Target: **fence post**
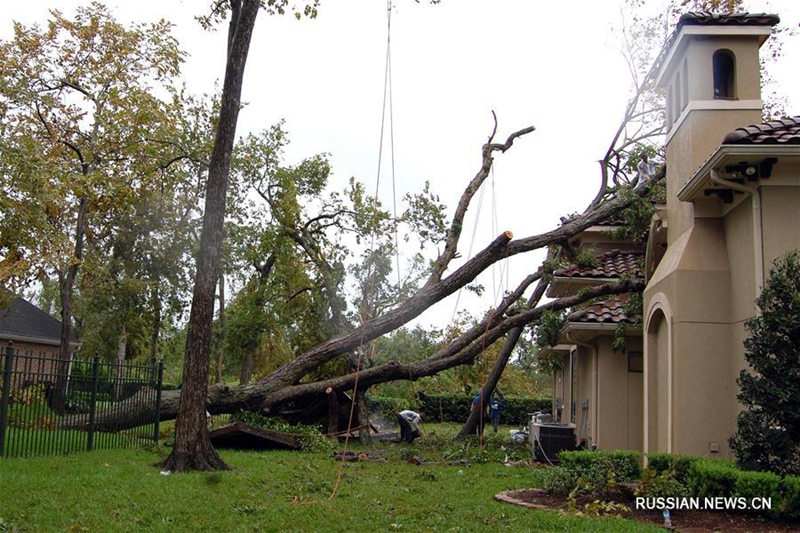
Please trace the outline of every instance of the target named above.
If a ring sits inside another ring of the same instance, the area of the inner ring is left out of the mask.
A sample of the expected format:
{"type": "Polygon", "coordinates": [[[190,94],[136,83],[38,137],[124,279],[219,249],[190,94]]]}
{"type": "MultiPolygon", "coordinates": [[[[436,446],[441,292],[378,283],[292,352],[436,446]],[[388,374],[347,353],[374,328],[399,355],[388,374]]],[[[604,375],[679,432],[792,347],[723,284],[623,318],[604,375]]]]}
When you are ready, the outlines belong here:
{"type": "Polygon", "coordinates": [[[161,398],[164,364],[163,359],[158,362],[156,393],[156,407],[153,432],[153,438],[155,443],[158,444],[159,435],[160,431],[159,427],[160,423],[160,416],[161,398]]]}
{"type": "Polygon", "coordinates": [[[2,389],[2,395],[0,398],[0,457],[4,457],[5,447],[5,442],[7,423],[7,419],[10,395],[11,376],[13,365],[14,350],[12,342],[9,341],[6,348],[6,355],[5,364],[3,372],[2,389]]]}
{"type": "Polygon", "coordinates": [[[96,409],[99,373],[99,359],[96,355],[93,359],[92,372],[92,385],[90,401],[89,424],[87,447],[89,451],[93,450],[94,444],[95,421],[96,417],[96,409]]]}

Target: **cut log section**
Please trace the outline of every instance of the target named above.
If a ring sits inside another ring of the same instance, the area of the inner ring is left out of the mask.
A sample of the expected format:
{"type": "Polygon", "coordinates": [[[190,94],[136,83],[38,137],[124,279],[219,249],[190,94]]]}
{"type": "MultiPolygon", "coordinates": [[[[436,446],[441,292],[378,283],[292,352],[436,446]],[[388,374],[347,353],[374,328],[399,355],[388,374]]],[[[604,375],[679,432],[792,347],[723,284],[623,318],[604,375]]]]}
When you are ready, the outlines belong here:
{"type": "Polygon", "coordinates": [[[215,448],[256,449],[289,449],[296,450],[300,448],[300,444],[295,436],[277,431],[260,428],[240,422],[215,430],[210,433],[211,442],[215,448]]]}

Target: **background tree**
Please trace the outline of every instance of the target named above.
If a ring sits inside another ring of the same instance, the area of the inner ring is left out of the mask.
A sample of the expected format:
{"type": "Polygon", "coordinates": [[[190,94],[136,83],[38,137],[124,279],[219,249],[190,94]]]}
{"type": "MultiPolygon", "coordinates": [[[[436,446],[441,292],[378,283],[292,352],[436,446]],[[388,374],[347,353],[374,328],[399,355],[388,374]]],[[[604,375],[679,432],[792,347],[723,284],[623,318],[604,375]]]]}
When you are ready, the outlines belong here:
{"type": "MultiPolygon", "coordinates": [[[[162,141],[159,136],[178,122],[178,93],[170,82],[178,74],[182,56],[166,22],[125,27],[115,21],[100,3],[78,9],[73,21],[54,10],[48,28],[15,26],[15,38],[0,45],[0,104],[5,114],[0,143],[3,159],[0,175],[5,215],[3,221],[3,282],[25,282],[33,276],[41,278],[53,270],[59,286],[62,329],[59,355],[64,376],[69,357],[75,284],[87,252],[111,213],[128,209],[136,184],[148,179],[150,169],[176,160],[176,146],[162,141]],[[155,96],[156,90],[167,94],[166,100],[155,96]]],[[[65,397],[58,386],[53,407],[63,411],[65,397]]]]}
{"type": "Polygon", "coordinates": [[[738,397],[744,408],[737,418],[737,430],[729,442],[740,465],[746,469],[770,471],[782,474],[800,474],[800,400],[797,395],[800,385],[800,251],[793,251],[776,261],[757,303],[760,314],[745,323],[751,335],[745,342],[745,358],[750,368],[742,370],[737,381],[741,389],[738,397]]]}

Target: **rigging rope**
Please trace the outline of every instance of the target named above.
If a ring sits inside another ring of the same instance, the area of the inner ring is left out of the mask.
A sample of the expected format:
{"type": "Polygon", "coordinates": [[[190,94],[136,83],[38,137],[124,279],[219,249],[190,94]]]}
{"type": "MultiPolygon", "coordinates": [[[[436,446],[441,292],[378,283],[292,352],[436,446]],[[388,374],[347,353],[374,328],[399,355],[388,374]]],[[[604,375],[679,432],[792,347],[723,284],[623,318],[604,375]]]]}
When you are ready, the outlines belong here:
{"type": "MultiPolygon", "coordinates": [[[[381,129],[379,137],[378,163],[375,194],[376,208],[379,195],[386,113],[387,95],[388,93],[391,161],[393,204],[393,214],[396,221],[397,217],[395,175],[393,112],[391,82],[391,22],[392,0],[387,0],[387,39],[384,80],[383,101],[381,116],[381,129]]],[[[345,437],[344,449],[334,486],[328,499],[333,499],[337,493],[342,479],[345,465],[345,456],[348,449],[354,414],[359,392],[358,384],[362,363],[364,332],[358,350],[358,356],[354,375],[353,394],[345,437]]],[[[399,242],[396,224],[395,227],[396,262],[398,273],[398,289],[400,285],[399,242]]],[[[375,231],[378,223],[376,210],[373,219],[373,229],[370,244],[370,252],[374,254],[375,231]]],[[[371,343],[370,360],[374,360],[377,344],[374,339],[371,343]]],[[[372,278],[371,273],[373,263],[371,260],[368,269],[366,283],[370,283],[372,278]]],[[[364,317],[363,313],[359,313],[362,325],[370,317],[364,317]]]]}

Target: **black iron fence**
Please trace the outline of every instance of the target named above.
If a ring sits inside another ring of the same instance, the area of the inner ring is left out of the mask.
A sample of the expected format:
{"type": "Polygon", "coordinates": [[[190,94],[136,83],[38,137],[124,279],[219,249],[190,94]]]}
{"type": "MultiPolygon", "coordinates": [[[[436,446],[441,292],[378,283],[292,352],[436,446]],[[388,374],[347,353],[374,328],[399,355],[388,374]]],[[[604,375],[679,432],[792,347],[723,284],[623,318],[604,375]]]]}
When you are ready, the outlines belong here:
{"type": "Polygon", "coordinates": [[[69,453],[77,451],[138,445],[158,440],[163,363],[143,364],[106,362],[96,358],[86,359],[76,355],[65,361],[54,355],[17,350],[11,342],[0,348],[0,450],[0,457],[11,457],[69,453]]]}

